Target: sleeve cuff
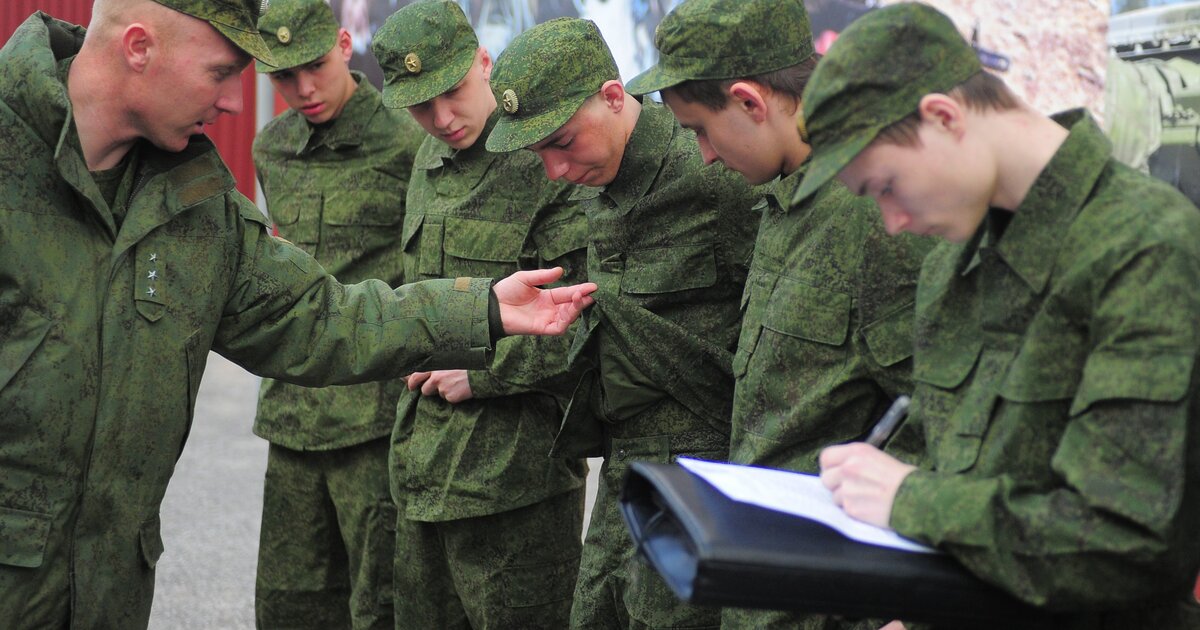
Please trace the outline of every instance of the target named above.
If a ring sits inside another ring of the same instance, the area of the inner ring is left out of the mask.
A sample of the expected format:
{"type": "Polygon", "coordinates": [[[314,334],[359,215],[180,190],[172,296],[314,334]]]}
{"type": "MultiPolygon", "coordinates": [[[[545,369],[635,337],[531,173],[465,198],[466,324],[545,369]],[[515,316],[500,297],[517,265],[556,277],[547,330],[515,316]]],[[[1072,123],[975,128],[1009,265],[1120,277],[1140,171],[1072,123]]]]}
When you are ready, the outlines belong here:
{"type": "Polygon", "coordinates": [[[937,546],[945,542],[975,546],[988,546],[994,538],[993,533],[992,499],[995,495],[996,480],[984,478],[974,479],[959,475],[917,470],[909,474],[902,483],[895,496],[888,525],[902,536],[937,546]]]}

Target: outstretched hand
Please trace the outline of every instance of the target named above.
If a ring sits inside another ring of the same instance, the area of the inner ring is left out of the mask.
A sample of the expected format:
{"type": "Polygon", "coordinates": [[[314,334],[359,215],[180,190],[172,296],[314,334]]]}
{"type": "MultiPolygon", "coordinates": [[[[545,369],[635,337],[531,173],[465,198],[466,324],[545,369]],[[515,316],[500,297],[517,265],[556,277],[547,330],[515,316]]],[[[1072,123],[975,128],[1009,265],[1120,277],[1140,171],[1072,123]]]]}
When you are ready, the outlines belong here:
{"type": "Polygon", "coordinates": [[[853,518],[880,527],[888,527],[895,496],[902,482],[916,468],[902,462],[866,443],[857,442],[827,447],[820,453],[821,481],[831,491],[835,503],[853,518]]]}
{"type": "Polygon", "coordinates": [[[561,335],[594,300],[589,295],[598,288],[593,282],[542,290],[538,285],[554,282],[562,276],[563,268],[557,268],[519,271],[493,284],[493,288],[499,303],[504,332],[510,335],[561,335]]]}

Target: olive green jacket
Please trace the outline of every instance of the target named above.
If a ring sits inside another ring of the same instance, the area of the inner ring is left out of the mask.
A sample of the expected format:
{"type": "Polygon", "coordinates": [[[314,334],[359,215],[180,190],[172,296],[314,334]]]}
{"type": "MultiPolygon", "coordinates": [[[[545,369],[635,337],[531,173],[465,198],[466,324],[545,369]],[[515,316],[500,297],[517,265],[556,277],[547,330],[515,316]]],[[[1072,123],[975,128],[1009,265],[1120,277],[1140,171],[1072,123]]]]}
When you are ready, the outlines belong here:
{"type": "MultiPolygon", "coordinates": [[[[410,520],[439,521],[472,517],[512,510],[578,487],[584,483],[582,461],[548,457],[563,412],[554,394],[569,375],[566,357],[571,337],[516,337],[499,340],[491,368],[468,373],[473,398],[456,404],[407,391],[399,404],[391,465],[410,520]]],[[[546,180],[539,158],[529,151],[500,154],[486,152],[483,140],[494,123],[495,116],[473,147],[457,151],[435,138],[427,137],[418,152],[408,196],[403,233],[406,282],[464,275],[503,276],[520,269],[564,267],[563,283],[583,282],[586,264],[587,222],[582,210],[568,199],[575,186],[546,180]]]]}
{"type": "MultiPolygon", "coordinates": [[[[335,120],[320,126],[311,125],[300,113],[289,109],[266,126],[254,141],[254,160],[269,211],[281,236],[302,247],[342,283],[352,283],[375,278],[397,287],[404,282],[401,239],[404,205],[413,159],[425,133],[405,111],[384,108],[379,91],[357,71],[358,87],[335,120]]],[[[265,378],[261,388],[254,433],[276,444],[296,450],[321,450],[345,447],[389,434],[394,424],[396,403],[405,385],[400,379],[345,386],[307,388],[265,378]]]]}
{"type": "Polygon", "coordinates": [[[165,153],[143,142],[134,148],[138,182],[131,187],[120,229],[84,163],[59,62],[79,51],[84,30],[39,13],[26,20],[0,52],[0,442],[0,619],[34,628],[138,628],[147,625],[153,588],[154,566],[163,550],[158,509],[191,424],[197,392],[210,348],[260,375],[312,385],[361,382],[434,366],[425,359],[442,349],[458,367],[480,366],[489,342],[489,280],[442,281],[392,290],[380,282],[341,286],[302,250],[270,235],[262,213],[234,189],[234,181],[209,140],[199,136],[180,153],[165,153]]]}
{"type": "Polygon", "coordinates": [[[695,426],[728,435],[733,389],[732,362],[740,325],[739,301],[748,269],[758,217],[754,210],[763,192],[749,186],[741,176],[718,165],[703,165],[694,135],[681,128],[667,109],[647,99],[626,148],[616,179],[602,189],[580,189],[589,222],[588,280],[597,284],[596,305],[586,313],[572,348],[572,361],[589,369],[567,412],[556,452],[601,455],[601,428],[590,412],[599,412],[606,422],[620,423],[671,400],[667,407],[696,419],[695,426]]]}
{"type": "Polygon", "coordinates": [[[994,210],[969,243],[940,245],[927,258],[918,287],[914,376],[917,382],[912,420],[924,428],[931,468],[909,474],[895,497],[890,524],[897,532],[944,549],[984,579],[1035,605],[1075,613],[1062,624],[1088,628],[1184,628],[1200,623],[1200,607],[1183,608],[1200,567],[1200,394],[1195,364],[1200,345],[1200,212],[1174,189],[1113,161],[1108,142],[1089,116],[1078,110],[1056,118],[1071,131],[1015,213],[994,210]]]}
{"type": "Polygon", "coordinates": [[[807,169],[802,168],[780,181],[767,197],[743,300],[744,318],[732,372],[736,380],[730,458],[734,462],[814,472],[818,471],[817,456],[826,445],[861,439],[896,396],[912,392],[911,368],[913,308],[918,272],[932,241],[910,236],[889,237],[883,227],[879,209],[869,198],[857,198],[836,179],[794,207],[790,202],[807,169]]]}

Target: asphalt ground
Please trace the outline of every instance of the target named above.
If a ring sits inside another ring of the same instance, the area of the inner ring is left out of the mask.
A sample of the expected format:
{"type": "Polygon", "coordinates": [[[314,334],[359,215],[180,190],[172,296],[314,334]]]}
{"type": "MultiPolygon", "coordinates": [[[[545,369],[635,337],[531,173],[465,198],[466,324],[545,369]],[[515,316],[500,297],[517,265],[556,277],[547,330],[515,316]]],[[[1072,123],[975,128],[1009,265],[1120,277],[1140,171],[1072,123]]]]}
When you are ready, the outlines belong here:
{"type": "MultiPolygon", "coordinates": [[[[253,597],[262,504],[262,482],[266,465],[267,443],[251,433],[259,379],[211,352],[197,401],[195,417],[189,439],[166,494],[161,513],[165,551],[157,566],[156,593],[149,626],[152,630],[234,630],[254,628],[253,597]]],[[[588,486],[588,513],[595,494],[595,479],[599,461],[594,460],[588,486]]]]}

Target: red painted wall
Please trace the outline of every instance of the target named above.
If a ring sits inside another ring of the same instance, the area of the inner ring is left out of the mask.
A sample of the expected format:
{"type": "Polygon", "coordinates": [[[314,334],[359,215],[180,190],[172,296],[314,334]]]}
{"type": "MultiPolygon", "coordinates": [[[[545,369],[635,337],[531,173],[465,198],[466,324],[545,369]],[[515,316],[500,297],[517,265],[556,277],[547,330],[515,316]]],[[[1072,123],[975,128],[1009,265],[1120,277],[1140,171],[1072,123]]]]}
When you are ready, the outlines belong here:
{"type": "MultiPolygon", "coordinates": [[[[255,76],[252,63],[242,77],[244,100],[243,112],[236,117],[222,116],[218,123],[209,128],[207,132],[214,142],[237,181],[239,190],[248,197],[254,199],[255,177],[251,154],[251,147],[255,132],[255,76]]],[[[0,42],[7,42],[12,33],[34,12],[40,10],[65,21],[85,25],[90,21],[92,0],[0,0],[0,42]]]]}

